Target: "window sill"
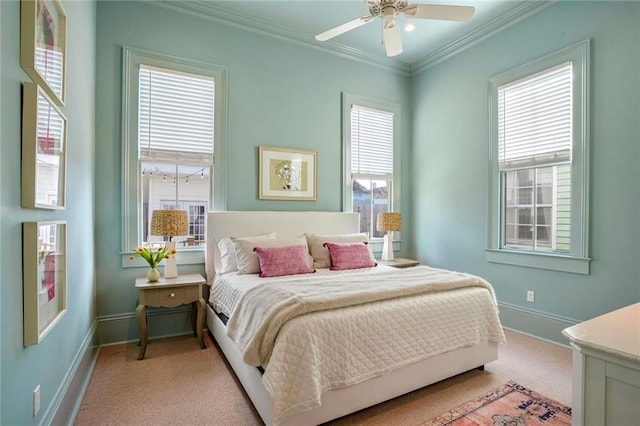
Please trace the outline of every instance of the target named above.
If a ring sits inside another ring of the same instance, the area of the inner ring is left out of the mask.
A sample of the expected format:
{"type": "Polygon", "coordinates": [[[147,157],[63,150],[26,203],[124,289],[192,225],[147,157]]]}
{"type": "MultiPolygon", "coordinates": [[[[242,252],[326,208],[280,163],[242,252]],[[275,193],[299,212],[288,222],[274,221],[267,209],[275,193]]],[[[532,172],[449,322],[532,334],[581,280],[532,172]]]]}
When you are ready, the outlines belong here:
{"type": "Polygon", "coordinates": [[[492,263],[496,263],[550,270],[580,274],[589,275],[590,258],[582,258],[552,254],[527,252],[508,250],[485,249],[487,261],[492,263]]]}
{"type": "MultiPolygon", "coordinates": [[[[178,265],[195,264],[205,264],[205,250],[204,246],[199,248],[194,248],[178,250],[176,260],[178,265]]],[[[133,254],[129,252],[121,253],[121,258],[122,268],[147,267],[148,269],[149,265],[140,257],[136,256],[131,260],[128,259],[133,254]]],[[[164,266],[164,262],[161,262],[160,266],[164,266]]]]}

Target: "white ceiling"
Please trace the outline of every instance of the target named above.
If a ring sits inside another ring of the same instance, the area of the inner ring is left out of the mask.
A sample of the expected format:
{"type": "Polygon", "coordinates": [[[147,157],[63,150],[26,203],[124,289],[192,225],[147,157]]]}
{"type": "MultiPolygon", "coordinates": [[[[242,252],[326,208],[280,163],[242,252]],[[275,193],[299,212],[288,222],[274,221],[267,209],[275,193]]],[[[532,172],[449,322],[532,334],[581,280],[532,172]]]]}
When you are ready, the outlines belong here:
{"type": "MultiPolygon", "coordinates": [[[[312,37],[324,31],[369,13],[365,0],[269,0],[255,1],[236,0],[230,1],[200,0],[196,1],[178,1],[173,6],[193,11],[264,33],[272,33],[348,54],[409,70],[436,57],[452,49],[481,38],[549,3],[545,0],[409,0],[409,4],[427,3],[432,4],[447,4],[473,6],[476,10],[474,15],[469,21],[459,22],[413,19],[416,29],[412,32],[402,32],[404,53],[388,59],[382,41],[381,23],[379,17],[367,24],[325,42],[318,42],[312,37]]],[[[403,14],[400,19],[403,28],[406,20],[403,14]]]]}

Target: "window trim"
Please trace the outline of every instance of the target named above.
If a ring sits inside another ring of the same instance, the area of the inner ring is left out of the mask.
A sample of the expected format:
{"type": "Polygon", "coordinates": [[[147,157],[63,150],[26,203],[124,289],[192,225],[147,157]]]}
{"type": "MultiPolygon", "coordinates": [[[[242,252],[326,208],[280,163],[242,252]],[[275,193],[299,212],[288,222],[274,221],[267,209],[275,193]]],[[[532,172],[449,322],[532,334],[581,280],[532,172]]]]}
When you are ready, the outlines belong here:
{"type": "MultiPolygon", "coordinates": [[[[214,139],[214,153],[213,170],[209,210],[226,210],[226,152],[227,130],[227,68],[221,66],[138,49],[125,46],[123,50],[122,97],[122,179],[121,242],[122,267],[137,267],[146,265],[141,259],[127,260],[132,248],[140,246],[140,228],[142,224],[142,206],[138,203],[141,180],[141,173],[139,169],[137,136],[138,132],[137,116],[138,94],[138,69],[141,64],[212,76],[215,82],[214,139]]],[[[205,247],[181,250],[178,260],[180,264],[197,264],[204,263],[205,247]]]]}
{"type": "MultiPolygon", "coordinates": [[[[353,200],[352,193],[351,166],[351,105],[355,104],[361,106],[386,111],[393,113],[393,160],[392,191],[390,211],[401,213],[401,205],[400,201],[401,187],[401,152],[400,148],[401,142],[401,108],[400,104],[395,103],[343,92],[342,95],[342,148],[343,174],[342,179],[343,185],[342,210],[350,213],[353,200]]],[[[375,238],[370,241],[373,251],[382,251],[383,238],[375,238]]],[[[394,250],[400,250],[400,240],[396,240],[394,244],[394,250]]]]}
{"type": "Polygon", "coordinates": [[[490,143],[489,154],[489,196],[486,259],[490,262],[583,274],[589,274],[590,259],[588,255],[589,239],[588,231],[589,157],[590,40],[588,39],[523,65],[514,68],[491,78],[488,85],[489,139],[490,143]],[[573,62],[573,130],[571,176],[571,250],[569,255],[530,251],[501,247],[503,201],[502,197],[500,171],[498,165],[497,88],[508,83],[537,73],[567,61],[573,62]]]}

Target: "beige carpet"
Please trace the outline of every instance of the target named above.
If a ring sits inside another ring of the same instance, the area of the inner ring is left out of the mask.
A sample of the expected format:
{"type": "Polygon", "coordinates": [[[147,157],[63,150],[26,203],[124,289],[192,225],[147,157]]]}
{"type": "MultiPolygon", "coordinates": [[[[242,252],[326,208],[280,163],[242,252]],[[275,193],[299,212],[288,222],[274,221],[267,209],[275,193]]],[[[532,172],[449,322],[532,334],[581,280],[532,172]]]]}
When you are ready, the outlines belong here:
{"type": "MultiPolygon", "coordinates": [[[[137,361],[138,348],[135,343],[103,347],[76,421],[76,425],[261,425],[261,421],[218,349],[208,337],[208,348],[202,351],[193,336],[183,336],[149,341],[144,361],[137,361]]],[[[500,359],[487,365],[485,371],[472,371],[331,422],[332,425],[418,425],[443,412],[511,380],[566,404],[571,405],[571,351],[567,348],[545,342],[516,333],[507,331],[507,344],[501,348],[500,359]]]]}

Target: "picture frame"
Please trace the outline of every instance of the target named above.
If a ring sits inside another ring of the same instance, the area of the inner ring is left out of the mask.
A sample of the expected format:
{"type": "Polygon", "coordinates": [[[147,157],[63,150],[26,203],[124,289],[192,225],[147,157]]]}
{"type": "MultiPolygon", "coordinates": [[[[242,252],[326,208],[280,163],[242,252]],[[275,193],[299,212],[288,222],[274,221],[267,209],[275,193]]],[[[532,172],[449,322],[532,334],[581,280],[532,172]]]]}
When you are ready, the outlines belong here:
{"type": "Polygon", "coordinates": [[[25,82],[23,88],[22,137],[21,203],[23,207],[49,209],[64,209],[66,200],[66,163],[67,119],[37,83],[25,82]]]}
{"type": "Polygon", "coordinates": [[[39,222],[23,222],[23,301],[24,321],[23,342],[25,347],[38,344],[42,341],[61,319],[67,310],[67,290],[66,221],[43,221],[39,222]]]}
{"type": "Polygon", "coordinates": [[[317,200],[317,152],[264,146],[259,146],[259,199],[272,200],[317,200]]]}
{"type": "Polygon", "coordinates": [[[39,84],[56,105],[64,106],[66,91],[66,53],[67,19],[61,0],[21,0],[20,65],[33,81],[39,84]]]}

